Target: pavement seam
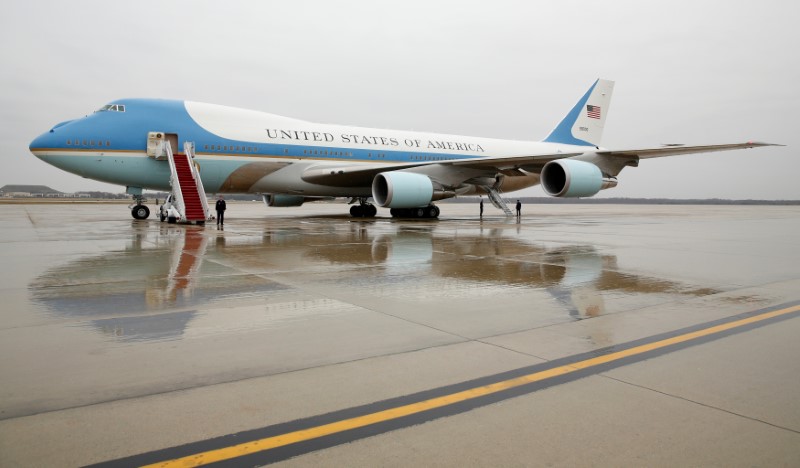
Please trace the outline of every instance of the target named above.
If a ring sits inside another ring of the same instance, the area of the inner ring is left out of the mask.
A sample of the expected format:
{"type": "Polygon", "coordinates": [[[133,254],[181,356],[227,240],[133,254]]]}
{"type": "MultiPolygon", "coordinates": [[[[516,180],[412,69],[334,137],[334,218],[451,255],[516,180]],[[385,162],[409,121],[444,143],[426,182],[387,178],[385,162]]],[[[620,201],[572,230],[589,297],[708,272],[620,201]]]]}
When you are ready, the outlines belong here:
{"type": "Polygon", "coordinates": [[[743,414],[730,410],[698,401],[685,397],[631,382],[619,378],[613,377],[605,373],[602,373],[598,376],[630,386],[662,395],[674,399],[679,400],[714,410],[726,413],[730,415],[749,420],[754,422],[761,423],[779,429],[794,433],[800,435],[800,430],[798,430],[780,425],[761,419],[743,414]]]}
{"type": "MultiPolygon", "coordinates": [[[[483,339],[479,339],[473,340],[479,343],[500,349],[528,357],[532,357],[543,361],[544,362],[549,362],[550,359],[533,354],[518,350],[507,347],[499,344],[488,342],[483,339]]],[[[502,336],[501,334],[496,336],[502,336]]]]}

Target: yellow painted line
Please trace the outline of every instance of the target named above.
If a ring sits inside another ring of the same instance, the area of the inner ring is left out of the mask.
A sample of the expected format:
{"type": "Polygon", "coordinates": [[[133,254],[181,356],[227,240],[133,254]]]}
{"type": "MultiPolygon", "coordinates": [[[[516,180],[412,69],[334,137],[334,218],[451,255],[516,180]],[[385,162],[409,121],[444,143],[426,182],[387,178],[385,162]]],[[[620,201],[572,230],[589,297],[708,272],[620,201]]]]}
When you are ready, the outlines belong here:
{"type": "Polygon", "coordinates": [[[146,467],[194,467],[230,459],[314,439],[403,417],[489,395],[509,389],[578,371],[677,344],[683,343],[791,313],[800,311],[800,305],[790,307],[765,313],[631,348],[503,381],[365,415],[288,433],[256,440],[149,465],[146,467]]]}

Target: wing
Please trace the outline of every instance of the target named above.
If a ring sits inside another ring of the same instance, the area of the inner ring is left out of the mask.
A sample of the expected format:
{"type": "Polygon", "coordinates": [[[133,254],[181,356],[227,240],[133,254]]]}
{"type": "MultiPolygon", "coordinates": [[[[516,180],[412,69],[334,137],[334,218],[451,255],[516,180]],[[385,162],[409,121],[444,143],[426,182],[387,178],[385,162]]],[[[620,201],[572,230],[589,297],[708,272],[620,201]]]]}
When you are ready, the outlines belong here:
{"type": "Polygon", "coordinates": [[[509,175],[521,175],[520,169],[530,172],[539,172],[544,164],[553,160],[579,155],[583,153],[553,153],[530,156],[520,156],[497,158],[490,157],[442,161],[431,161],[409,164],[380,164],[376,163],[368,164],[333,166],[315,166],[305,170],[301,177],[306,182],[323,185],[339,187],[357,187],[370,186],[374,178],[378,173],[430,166],[450,167],[454,169],[459,168],[483,171],[493,174],[500,172],[509,175]]]}
{"type": "Polygon", "coordinates": [[[615,176],[625,165],[636,165],[639,159],[645,159],[686,154],[714,152],[751,148],[765,146],[784,146],[768,143],[751,141],[744,143],[692,146],[686,146],[673,144],[662,147],[624,150],[596,150],[587,146],[587,153],[567,153],[559,152],[546,154],[505,157],[492,157],[399,164],[376,163],[338,166],[330,165],[310,167],[303,172],[302,179],[307,182],[316,184],[339,187],[362,187],[371,185],[373,179],[378,173],[430,166],[438,166],[442,168],[463,169],[473,171],[470,176],[465,176],[464,180],[475,175],[474,170],[490,174],[502,173],[509,176],[526,175],[521,170],[531,173],[539,173],[546,163],[554,160],[585,155],[591,155],[588,160],[598,165],[607,173],[615,176]]]}
{"type": "Polygon", "coordinates": [[[475,169],[493,170],[496,172],[507,172],[521,169],[530,172],[539,172],[546,163],[553,160],[566,158],[580,155],[585,153],[567,153],[559,152],[557,153],[546,154],[531,156],[517,156],[497,158],[486,158],[452,161],[450,165],[475,169]]]}
{"type": "Polygon", "coordinates": [[[645,159],[686,154],[703,153],[743,149],[766,146],[785,146],[783,145],[751,141],[744,143],[693,146],[686,146],[678,144],[670,144],[662,147],[654,148],[623,150],[605,150],[597,151],[598,155],[624,158],[637,157],[641,159],[645,159]]]}

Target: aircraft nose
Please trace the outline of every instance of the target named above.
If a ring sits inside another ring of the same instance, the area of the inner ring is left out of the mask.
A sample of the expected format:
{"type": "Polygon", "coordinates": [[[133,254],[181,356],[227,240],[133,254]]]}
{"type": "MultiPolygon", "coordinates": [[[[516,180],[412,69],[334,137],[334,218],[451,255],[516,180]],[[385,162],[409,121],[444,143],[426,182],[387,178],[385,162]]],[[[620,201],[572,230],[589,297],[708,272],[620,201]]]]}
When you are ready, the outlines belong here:
{"type": "Polygon", "coordinates": [[[33,139],[29,145],[29,150],[35,154],[35,150],[40,149],[46,147],[46,142],[49,136],[49,133],[44,133],[33,139]]]}
{"type": "Polygon", "coordinates": [[[66,125],[75,121],[76,120],[70,120],[54,125],[49,131],[38,136],[29,144],[29,150],[34,154],[38,156],[37,151],[40,152],[44,149],[56,147],[55,141],[60,137],[55,134],[59,132],[58,128],[66,125]]]}
{"type": "Polygon", "coordinates": [[[29,145],[29,151],[36,156],[39,157],[43,156],[43,151],[47,148],[53,147],[53,143],[55,136],[53,130],[51,130],[48,132],[40,135],[31,141],[29,145]]]}

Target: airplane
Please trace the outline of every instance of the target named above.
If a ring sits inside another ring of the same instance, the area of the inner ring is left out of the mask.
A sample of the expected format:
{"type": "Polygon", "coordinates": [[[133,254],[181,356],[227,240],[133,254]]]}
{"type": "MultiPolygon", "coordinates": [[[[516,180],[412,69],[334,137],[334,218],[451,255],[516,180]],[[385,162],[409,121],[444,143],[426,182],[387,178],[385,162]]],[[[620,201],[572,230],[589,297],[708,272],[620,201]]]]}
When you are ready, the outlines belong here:
{"type": "Polygon", "coordinates": [[[206,193],[260,193],[269,207],[296,207],[308,202],[339,197],[350,197],[350,214],[355,217],[375,217],[378,206],[390,209],[392,217],[436,218],[441,213],[434,201],[460,196],[487,195],[494,205],[511,214],[500,195],[540,184],[548,195],[555,197],[589,197],[617,185],[617,176],[626,166],[637,167],[640,159],[777,145],[751,141],[740,143],[694,146],[675,144],[650,148],[617,150],[602,148],[600,144],[615,82],[598,78],[544,141],[520,141],[314,123],[262,112],[189,101],[154,99],[123,99],[111,102],[86,117],[60,123],[30,142],[29,150],[41,160],[66,171],[94,180],[123,185],[134,200],[132,217],[143,220],[150,215],[142,196],[142,189],[174,191],[173,170],[164,158],[163,146],[193,153],[193,164],[206,193]]]}

